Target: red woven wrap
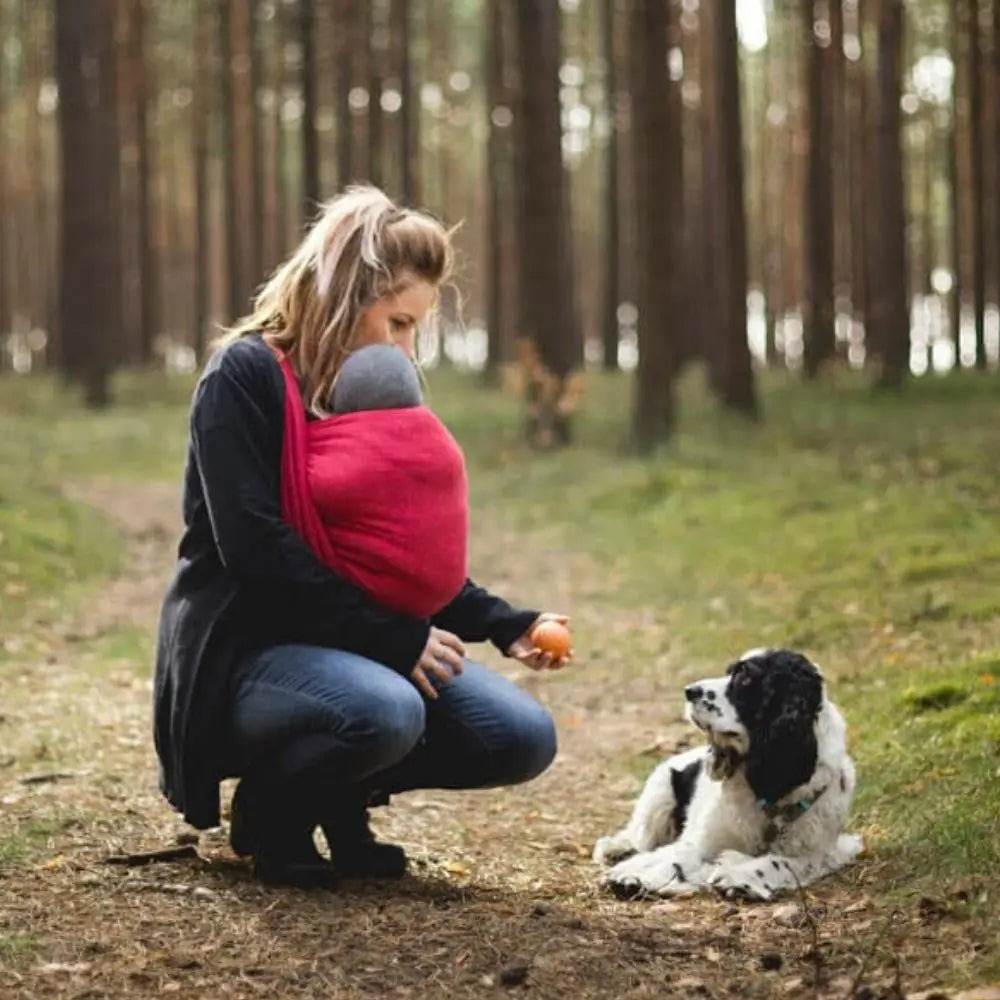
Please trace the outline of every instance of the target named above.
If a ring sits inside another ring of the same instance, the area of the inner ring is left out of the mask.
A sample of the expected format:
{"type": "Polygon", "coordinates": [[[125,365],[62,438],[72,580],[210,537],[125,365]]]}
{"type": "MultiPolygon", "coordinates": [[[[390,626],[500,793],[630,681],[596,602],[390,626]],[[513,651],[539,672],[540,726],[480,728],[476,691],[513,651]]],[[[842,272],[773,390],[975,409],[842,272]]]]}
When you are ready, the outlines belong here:
{"type": "Polygon", "coordinates": [[[281,513],[325,564],[360,587],[384,607],[416,617],[427,617],[440,610],[459,592],[466,578],[468,515],[466,470],[461,450],[443,424],[427,407],[363,411],[307,422],[295,375],[286,357],[278,357],[285,377],[286,397],[281,476],[281,513]]]}

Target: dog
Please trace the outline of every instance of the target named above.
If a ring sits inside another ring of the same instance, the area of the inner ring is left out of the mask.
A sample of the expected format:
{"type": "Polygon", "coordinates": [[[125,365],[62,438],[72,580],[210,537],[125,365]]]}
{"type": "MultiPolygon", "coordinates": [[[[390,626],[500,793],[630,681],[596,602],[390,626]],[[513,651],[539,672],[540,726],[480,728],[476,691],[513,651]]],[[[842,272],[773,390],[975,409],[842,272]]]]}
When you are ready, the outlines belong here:
{"type": "Polygon", "coordinates": [[[686,717],[706,735],[709,743],[668,758],[650,774],[625,829],[597,841],[593,860],[610,867],[603,880],[620,897],[681,895],[712,888],[725,896],[767,901],[811,882],[855,860],[862,848],[861,837],[843,833],[855,786],[855,769],[846,747],[846,726],[840,711],[827,697],[821,672],[805,655],[786,649],[760,649],[748,651],[728,667],[725,677],[700,681],[685,687],[686,717]]]}

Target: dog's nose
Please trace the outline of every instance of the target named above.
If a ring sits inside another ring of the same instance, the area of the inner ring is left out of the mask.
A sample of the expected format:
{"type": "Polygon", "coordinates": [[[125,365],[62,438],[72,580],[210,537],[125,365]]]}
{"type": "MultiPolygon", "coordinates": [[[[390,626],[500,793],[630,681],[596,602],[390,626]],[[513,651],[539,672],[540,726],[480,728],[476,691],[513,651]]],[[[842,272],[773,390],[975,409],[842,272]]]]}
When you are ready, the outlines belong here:
{"type": "Polygon", "coordinates": [[[690,702],[695,702],[701,699],[703,695],[703,691],[702,687],[696,684],[688,685],[685,689],[685,697],[690,702]]]}

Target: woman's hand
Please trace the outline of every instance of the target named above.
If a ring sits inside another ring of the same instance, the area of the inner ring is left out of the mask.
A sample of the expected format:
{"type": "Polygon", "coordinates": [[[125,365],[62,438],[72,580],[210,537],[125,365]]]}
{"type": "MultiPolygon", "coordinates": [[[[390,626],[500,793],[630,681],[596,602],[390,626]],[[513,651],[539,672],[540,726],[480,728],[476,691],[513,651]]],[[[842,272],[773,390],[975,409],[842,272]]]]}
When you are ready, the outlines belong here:
{"type": "Polygon", "coordinates": [[[410,673],[410,678],[421,692],[430,699],[438,699],[438,693],[431,678],[439,684],[449,684],[454,676],[462,673],[465,648],[460,638],[452,633],[432,626],[426,645],[415,667],[410,673]]]}
{"type": "Polygon", "coordinates": [[[511,644],[507,651],[507,655],[514,658],[534,670],[556,670],[562,668],[572,659],[573,652],[571,649],[566,655],[557,658],[535,646],[531,638],[532,633],[539,624],[546,621],[552,621],[564,625],[568,625],[570,619],[566,616],[547,612],[539,615],[526,632],[511,644]]]}

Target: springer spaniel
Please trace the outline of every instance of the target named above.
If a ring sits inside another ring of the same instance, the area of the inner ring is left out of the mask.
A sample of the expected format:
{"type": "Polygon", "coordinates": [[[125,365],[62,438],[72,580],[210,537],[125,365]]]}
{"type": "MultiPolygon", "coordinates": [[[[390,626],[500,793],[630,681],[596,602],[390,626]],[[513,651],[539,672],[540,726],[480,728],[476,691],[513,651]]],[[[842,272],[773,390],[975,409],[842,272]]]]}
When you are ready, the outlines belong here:
{"type": "Polygon", "coordinates": [[[842,833],[853,795],[856,771],[845,745],[845,724],[841,713],[827,698],[819,669],[801,654],[783,649],[750,650],[728,668],[726,677],[701,681],[685,688],[687,718],[706,734],[709,744],[673,756],[660,764],[649,777],[625,829],[597,841],[593,860],[613,867],[605,874],[605,882],[621,897],[686,894],[709,887],[727,896],[766,900],[832,872],[855,859],[862,848],[860,837],[842,833]]]}

